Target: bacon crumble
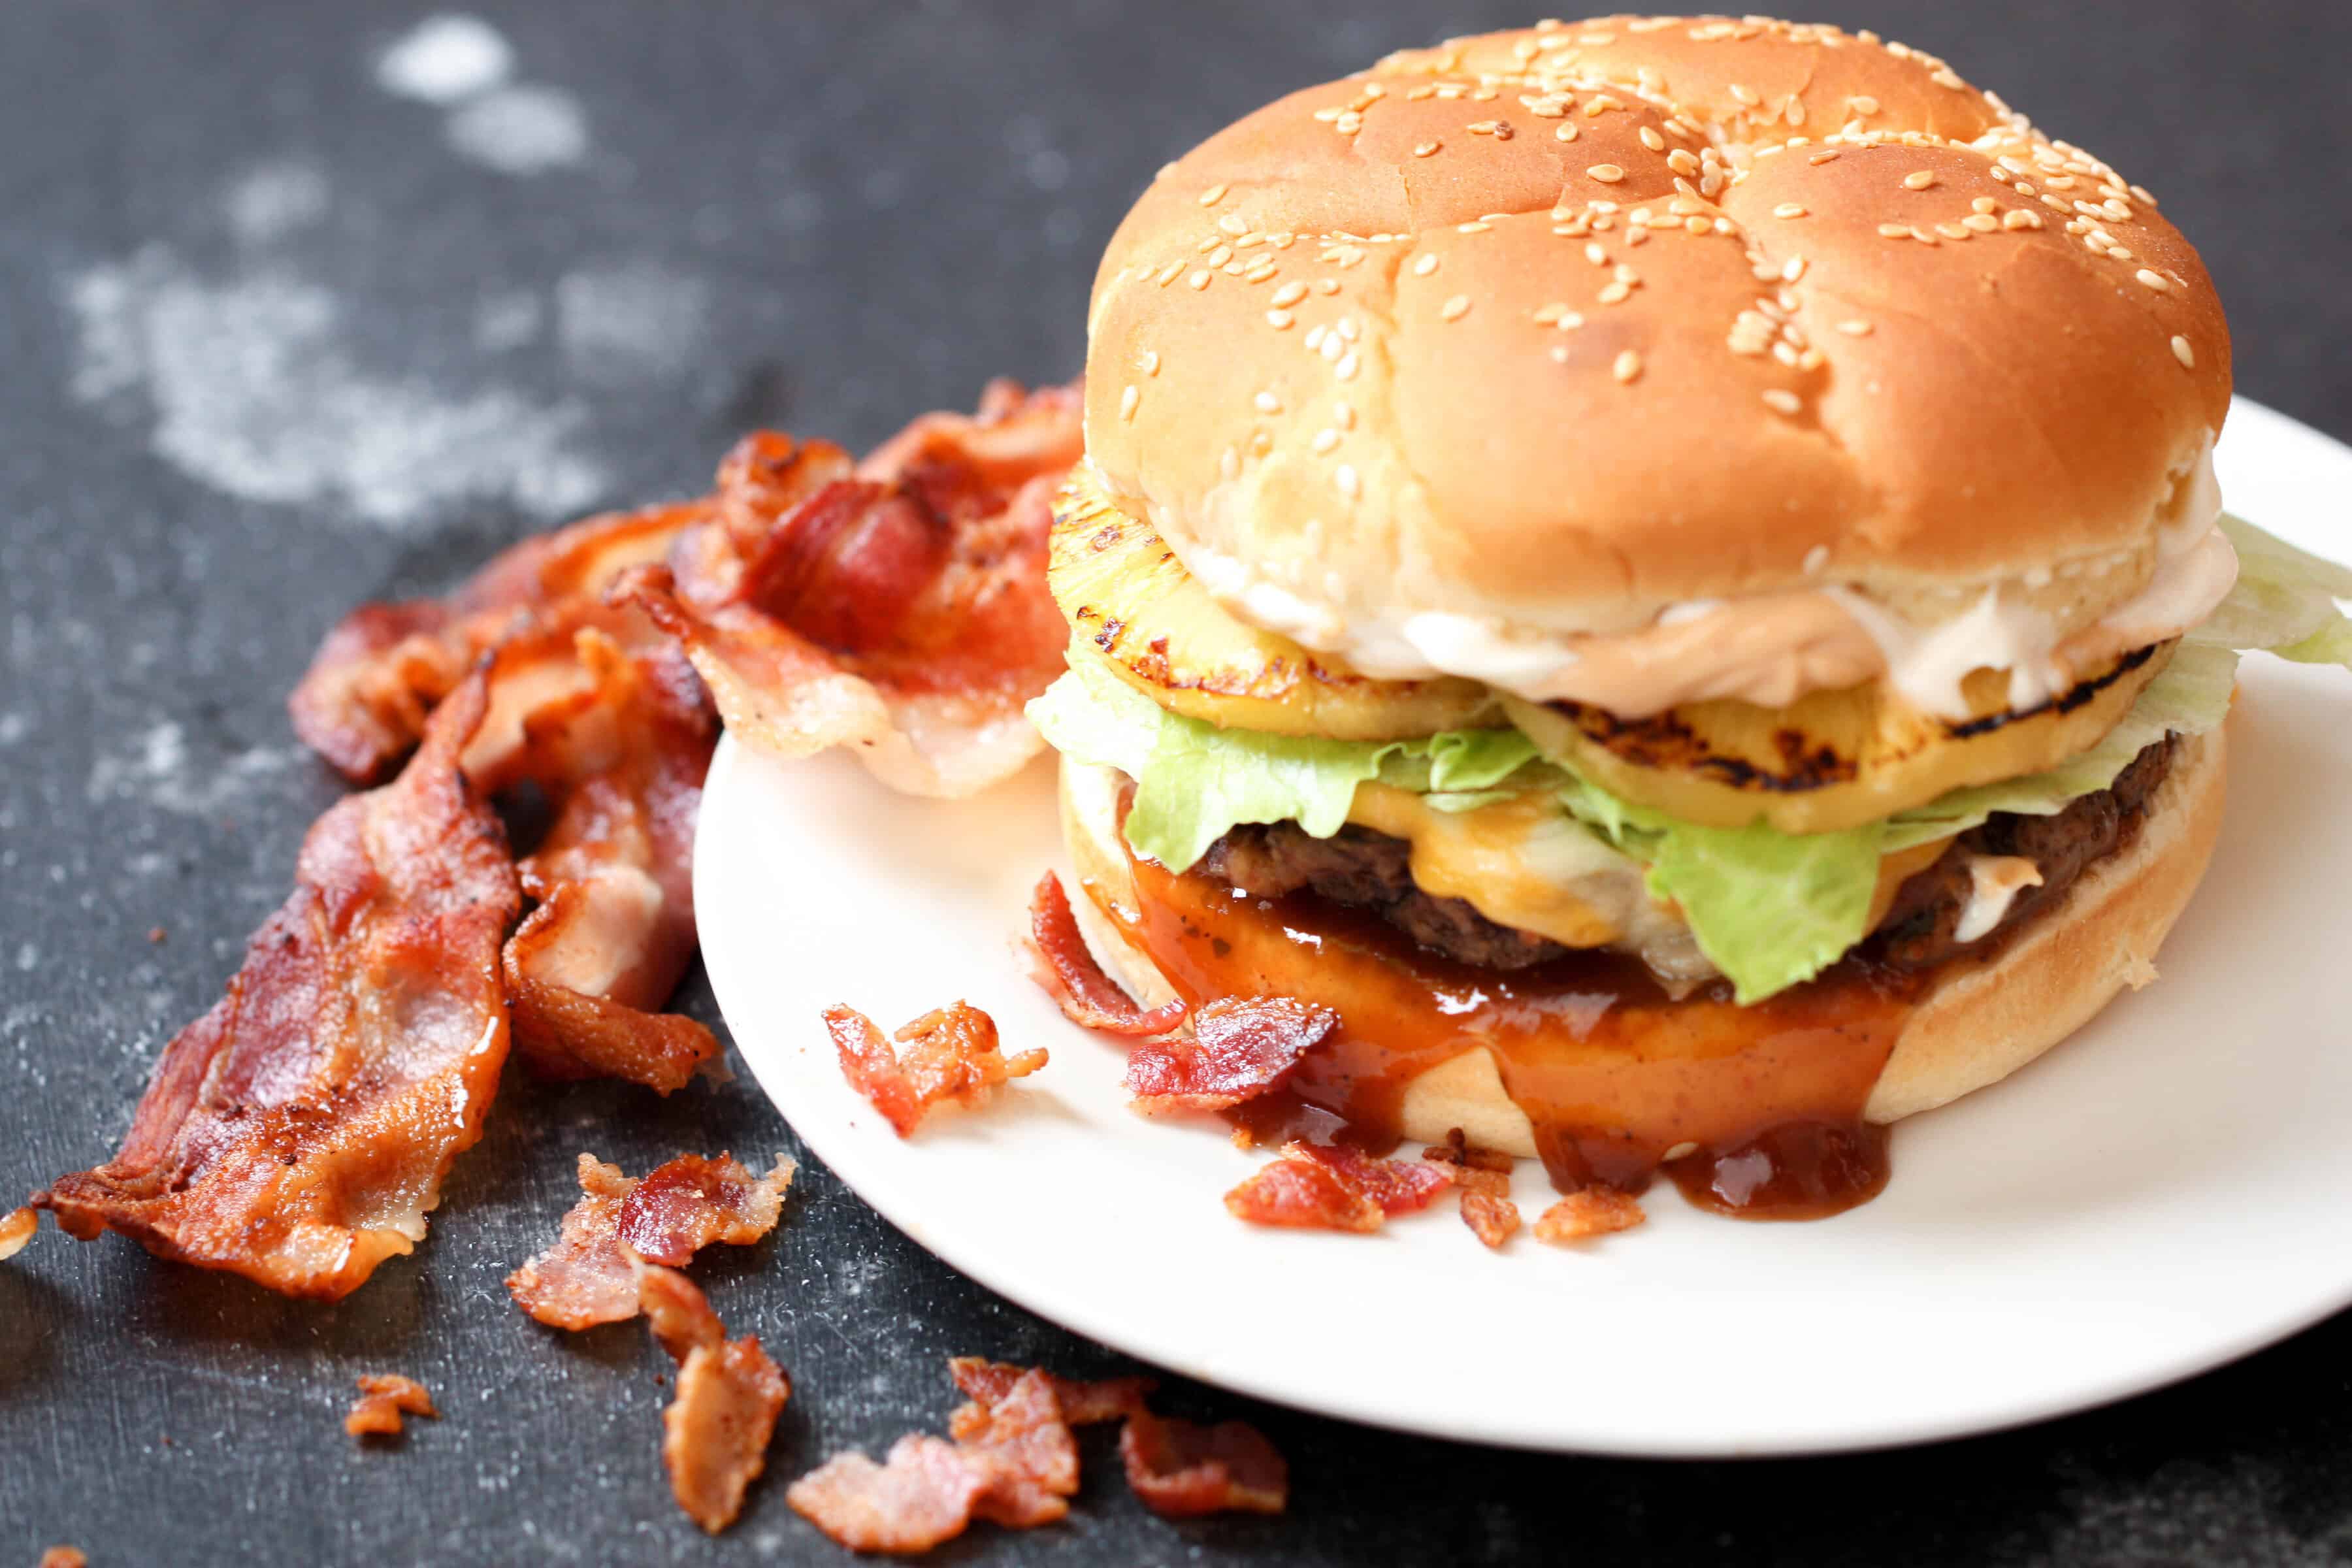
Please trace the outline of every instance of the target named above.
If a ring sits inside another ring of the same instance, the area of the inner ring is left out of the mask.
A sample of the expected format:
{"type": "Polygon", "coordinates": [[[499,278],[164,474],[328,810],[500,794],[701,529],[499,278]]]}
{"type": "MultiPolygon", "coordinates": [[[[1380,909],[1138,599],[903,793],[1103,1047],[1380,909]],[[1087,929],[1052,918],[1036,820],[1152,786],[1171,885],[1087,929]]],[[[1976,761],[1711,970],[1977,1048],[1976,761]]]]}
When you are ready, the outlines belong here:
{"type": "Polygon", "coordinates": [[[996,1026],[988,1014],[961,1000],[926,1014],[897,1031],[893,1037],[906,1048],[897,1052],[870,1018],[843,1004],[827,1008],[823,1016],[846,1080],[887,1119],[901,1139],[910,1136],[933,1106],[946,1100],[972,1106],[1010,1079],[1027,1076],[1047,1064],[1047,1051],[1036,1047],[1006,1058],[1000,1051],[996,1026]]]}
{"type": "Polygon", "coordinates": [[[383,1259],[413,1250],[450,1162],[478,1139],[508,1047],[508,1020],[499,970],[499,949],[520,900],[499,822],[468,788],[457,759],[486,709],[486,689],[477,674],[435,710],[423,746],[393,784],[339,802],[312,826],[300,851],[296,891],[252,939],[223,1000],[166,1046],[119,1154],[100,1168],[62,1177],[33,1200],[80,1240],[111,1226],[164,1257],[236,1273],[288,1295],[338,1299],[362,1284],[383,1259]]]}
{"type": "Polygon", "coordinates": [[[1143,1009],[1104,971],[1085,941],[1066,893],[1055,871],[1047,870],[1034,889],[1031,905],[1032,942],[1044,964],[1036,977],[1069,1020],[1086,1028],[1120,1036],[1159,1036],[1179,1027],[1187,1011],[1181,1000],[1172,1000],[1154,1009],[1143,1009]]]}
{"type": "Polygon", "coordinates": [[[37,1229],[37,1212],[31,1207],[24,1206],[12,1211],[0,1219],[0,1261],[13,1258],[29,1243],[37,1229]]]}
{"type": "MultiPolygon", "coordinates": [[[[1120,1419],[1143,1406],[1144,1399],[1158,1387],[1155,1378],[1135,1375],[1106,1380],[1078,1381],[1039,1371],[1035,1374],[1046,1378],[1060,1403],[1063,1419],[1074,1427],[1120,1419]]],[[[986,1406],[1003,1399],[1030,1369],[976,1357],[955,1357],[948,1364],[956,1387],[974,1405],[986,1406]]]]}
{"type": "Polygon", "coordinates": [[[1129,1417],[1120,1435],[1120,1453],[1130,1488],[1154,1511],[1168,1517],[1188,1517],[1223,1511],[1247,1511],[1272,1514],[1285,1512],[1287,1500],[1287,1465],[1282,1456],[1262,1434],[1245,1423],[1232,1420],[1211,1426],[1139,1410],[1129,1417]]]}
{"type": "Polygon", "coordinates": [[[1146,1114],[1181,1110],[1224,1110],[1278,1088],[1293,1074],[1305,1054],[1329,1036],[1340,1020],[1332,1009],[1280,996],[1217,998],[1200,1007],[1178,1033],[1138,1044],[1129,1053],[1125,1078],[1132,1109],[1146,1114]]]}
{"type": "Polygon", "coordinates": [[[649,1262],[675,1267],[687,1264],[700,1248],[718,1243],[747,1247],[765,1237],[777,1224],[783,1198],[796,1170],[795,1163],[780,1153],[771,1173],[759,1178],[727,1153],[713,1159],[683,1153],[637,1180],[584,1152],[578,1160],[578,1178],[583,1195],[563,1216],[559,1242],[524,1263],[506,1281],[509,1293],[529,1315],[551,1326],[573,1331],[636,1316],[641,1292],[630,1251],[649,1262]]]}
{"type": "Polygon", "coordinates": [[[990,1467],[953,1443],[927,1434],[908,1434],[897,1441],[880,1466],[861,1451],[842,1452],[793,1483],[786,1492],[787,1503],[840,1545],[856,1552],[909,1555],[926,1552],[964,1532],[994,1479],[990,1467]]]}
{"type": "Polygon", "coordinates": [[[1293,1142],[1286,1145],[1280,1158],[1263,1167],[1224,1195],[1226,1206],[1236,1217],[1263,1226],[1369,1233],[1380,1229],[1387,1217],[1422,1210],[1457,1178],[1449,1165],[1377,1159],[1348,1145],[1293,1142]]]}
{"type": "Polygon", "coordinates": [[[1461,1128],[1449,1129],[1447,1143],[1423,1149],[1423,1159],[1448,1168],[1460,1193],[1459,1208],[1464,1222],[1489,1249],[1498,1249],[1522,1227],[1523,1220],[1517,1205],[1509,1198],[1514,1158],[1500,1152],[1469,1147],[1461,1128]]]}
{"type": "Polygon", "coordinates": [[[753,1335],[727,1340],[723,1325],[700,1289],[675,1269],[640,1262],[635,1266],[641,1309],[656,1341],[678,1365],[674,1394],[664,1413],[663,1458],[678,1506],[709,1533],[719,1533],[738,1518],[747,1489],[762,1472],[776,1421],[790,1394],[790,1382],[753,1335]]]}
{"type": "Polygon", "coordinates": [[[1570,1243],[1627,1229],[1644,1223],[1645,1214],[1636,1197],[1610,1186],[1588,1186],[1567,1195],[1551,1205],[1534,1223],[1531,1233],[1539,1240],[1550,1243],[1570,1243]]]}
{"type": "Polygon", "coordinates": [[[440,1416],[426,1388],[414,1380],[399,1374],[361,1374],[355,1381],[362,1393],[344,1418],[345,1431],[352,1436],[402,1435],[404,1414],[436,1419],[440,1416]]]}

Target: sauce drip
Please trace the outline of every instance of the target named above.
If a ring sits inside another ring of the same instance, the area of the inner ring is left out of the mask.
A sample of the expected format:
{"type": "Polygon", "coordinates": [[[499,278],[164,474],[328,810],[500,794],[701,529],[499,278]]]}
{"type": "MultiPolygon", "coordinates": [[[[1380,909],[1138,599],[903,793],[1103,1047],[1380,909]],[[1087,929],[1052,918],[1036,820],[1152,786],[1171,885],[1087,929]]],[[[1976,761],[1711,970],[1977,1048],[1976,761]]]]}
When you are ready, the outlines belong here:
{"type": "Polygon", "coordinates": [[[1813,982],[1743,1008],[1719,984],[1678,1000],[1667,996],[1635,959],[1584,951],[1534,968],[1508,973],[1473,968],[1426,952],[1376,918],[1304,894],[1271,900],[1131,857],[1139,905],[1130,909],[1090,883],[1097,906],[1152,958],[1189,1005],[1223,996],[1287,995],[1335,1005],[1343,1026],[1303,1062],[1286,1092],[1234,1118],[1239,1130],[1266,1142],[1317,1124],[1377,1152],[1400,1141],[1408,1087],[1424,1072],[1480,1046],[1489,1052],[1508,1097],[1526,1113],[1551,1181],[1564,1192],[1598,1183],[1638,1193],[1662,1166],[1701,1207],[1749,1219],[1795,1219],[1830,1215],[1874,1196],[1887,1179],[1885,1131],[1864,1123],[1861,1113],[1906,1018],[1920,982],[1843,963],[1813,982]]]}

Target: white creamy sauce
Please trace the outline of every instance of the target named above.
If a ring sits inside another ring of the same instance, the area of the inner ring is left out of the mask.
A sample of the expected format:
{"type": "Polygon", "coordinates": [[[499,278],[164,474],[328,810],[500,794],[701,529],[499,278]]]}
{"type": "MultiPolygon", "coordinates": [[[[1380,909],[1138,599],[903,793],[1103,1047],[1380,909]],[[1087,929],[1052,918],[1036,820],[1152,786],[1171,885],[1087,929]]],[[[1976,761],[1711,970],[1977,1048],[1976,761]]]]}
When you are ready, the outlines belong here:
{"type": "Polygon", "coordinates": [[[2036,864],[2025,857],[1974,855],[1968,859],[1972,889],[1955,929],[1955,940],[1963,943],[1975,941],[1994,931],[2021,890],[2041,885],[2043,879],[2036,864]]]}
{"type": "MultiPolygon", "coordinates": [[[[2052,616],[1990,586],[1958,617],[1920,626],[1843,585],[1667,604],[1642,626],[1562,627],[1431,608],[1348,606],[1339,581],[1321,598],[1253,564],[1182,538],[1162,522],[1171,547],[1213,595],[1244,621],[1339,657],[1378,679],[1471,679],[1533,701],[1576,700],[1636,718],[1699,699],[1729,698],[1778,706],[1802,693],[1881,675],[1916,707],[1949,719],[1971,716],[1961,683],[1976,668],[2007,669],[2011,707],[2029,708],[2069,689],[2082,669],[2123,651],[2176,636],[2209,616],[2235,584],[2236,555],[2216,525],[2221,505],[2209,444],[2178,476],[2157,512],[2158,563],[2147,586],[2091,626],[2066,636],[2052,616]]],[[[2029,585],[2045,584],[2053,574],[2042,567],[2026,574],[2029,585]]],[[[2105,560],[2082,569],[2102,574],[2120,563],[2105,560]]]]}

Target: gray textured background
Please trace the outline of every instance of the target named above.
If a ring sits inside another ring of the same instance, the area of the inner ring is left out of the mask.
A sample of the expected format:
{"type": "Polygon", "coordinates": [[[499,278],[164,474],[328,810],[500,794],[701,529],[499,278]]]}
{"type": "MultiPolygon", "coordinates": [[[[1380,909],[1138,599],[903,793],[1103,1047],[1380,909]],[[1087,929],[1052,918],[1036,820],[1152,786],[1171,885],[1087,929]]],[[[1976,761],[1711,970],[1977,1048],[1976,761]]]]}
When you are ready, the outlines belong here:
{"type": "MultiPolygon", "coordinates": [[[[455,113],[380,91],[373,63],[423,13],[377,0],[8,0],[0,9],[0,1193],[22,1192],[112,1148],[160,1042],[214,1000],[248,931],[283,896],[299,835],[336,786],[291,744],[279,703],[322,627],[352,601],[446,585],[506,539],[578,510],[699,489],[726,442],[756,421],[867,443],[919,408],[964,405],[992,373],[1051,379],[1077,366],[1091,260],[1134,190],[1170,154],[1274,93],[1441,33],[1528,20],[1514,6],[1463,3],[750,5],[504,0],[477,7],[515,45],[520,96],[455,113]],[[523,175],[467,153],[497,117],[582,132],[576,158],[523,175]]],[[[578,1148],[641,1168],[679,1147],[795,1148],[748,1081],[660,1102],[616,1086],[551,1089],[513,1073],[483,1145],[461,1162],[426,1246],[339,1307],[310,1306],[50,1231],[0,1276],[0,1562],[72,1540],[97,1563],[835,1561],[769,1484],[732,1535],[707,1542],[670,1503],[656,1458],[661,1363],[635,1325],[557,1337],[512,1310],[498,1283],[566,1205],[578,1148]],[[338,1428],[353,1372],[396,1368],[422,1377],[448,1413],[394,1451],[360,1451],[338,1428]]],[[[1290,1519],[1175,1526],[1140,1513],[1100,1447],[1072,1524],[1021,1536],[978,1529],[942,1561],[1497,1563],[1561,1557],[1738,1563],[2337,1563],[2352,1559],[2351,1328],[2340,1320],[2189,1386],[2026,1432],[1879,1457],[1749,1465],[1655,1465],[1513,1456],[1375,1434],[1180,1386],[1175,1407],[1251,1414],[1297,1461],[1290,1519]]],[[[2342,3],[1961,5],[1910,1],[1816,10],[1927,47],[2151,186],[2207,256],[2232,312],[2242,388],[2340,436],[2352,435],[2343,86],[2352,24],[2342,3]]],[[[1087,1372],[1114,1360],[966,1283],[883,1224],[819,1168],[807,1167],[775,1239],[698,1266],[730,1327],[761,1333],[797,1384],[773,1458],[780,1472],[943,1418],[942,1354],[971,1350],[1087,1372]]],[[[1435,1280],[1426,1300],[1382,1304],[1411,1332],[1476,1322],[1435,1280]]],[[[717,1023],[698,980],[686,1005],[717,1023]]]]}

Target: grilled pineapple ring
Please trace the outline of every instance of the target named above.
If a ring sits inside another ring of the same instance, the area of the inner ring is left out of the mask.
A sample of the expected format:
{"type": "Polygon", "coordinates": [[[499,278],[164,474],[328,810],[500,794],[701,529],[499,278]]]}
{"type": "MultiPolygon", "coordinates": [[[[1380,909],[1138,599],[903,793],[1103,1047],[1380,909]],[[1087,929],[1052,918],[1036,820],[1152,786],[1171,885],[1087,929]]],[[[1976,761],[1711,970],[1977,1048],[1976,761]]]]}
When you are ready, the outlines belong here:
{"type": "Polygon", "coordinates": [[[1916,710],[1884,682],[1809,694],[1786,708],[1768,709],[1727,700],[1689,704],[1636,721],[1574,703],[1538,704],[1505,698],[1508,716],[1549,754],[1623,797],[1693,823],[1727,827],[1763,822],[1792,834],[1850,828],[1930,801],[1947,791],[2042,771],[2097,743],[2169,661],[2175,643],[2135,650],[2059,697],[2031,710],[2008,710],[2004,674],[1979,669],[1963,684],[1974,718],[1953,722],[1916,710]]]}
{"type": "Polygon", "coordinates": [[[1171,711],[1229,727],[1354,741],[1406,739],[1502,721],[1494,693],[1467,679],[1380,680],[1364,676],[1286,637],[1247,626],[1220,606],[1148,524],[1112,503],[1082,464],[1055,498],[1048,575],[1050,590],[1076,632],[1102,653],[1112,669],[1171,711]]]}

